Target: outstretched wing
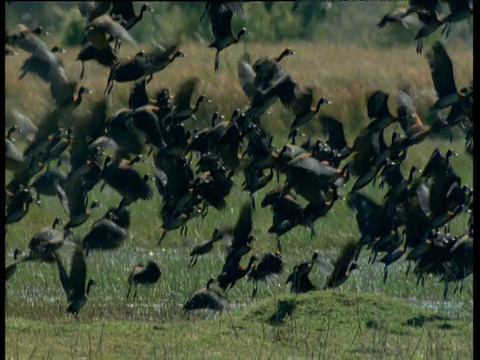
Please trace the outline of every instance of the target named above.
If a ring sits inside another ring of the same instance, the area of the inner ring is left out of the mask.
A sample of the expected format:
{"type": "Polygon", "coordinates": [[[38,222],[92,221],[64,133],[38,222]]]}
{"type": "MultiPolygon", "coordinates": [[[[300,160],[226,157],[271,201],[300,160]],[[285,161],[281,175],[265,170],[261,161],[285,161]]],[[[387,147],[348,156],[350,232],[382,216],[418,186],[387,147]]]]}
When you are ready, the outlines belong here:
{"type": "Polygon", "coordinates": [[[243,59],[239,59],[238,64],[238,76],[243,90],[247,97],[252,98],[254,96],[256,89],[254,85],[255,78],[256,74],[252,67],[247,61],[243,59]]]}
{"type": "Polygon", "coordinates": [[[324,134],[328,135],[328,141],[331,148],[339,150],[344,149],[347,145],[346,141],[343,127],[343,123],[339,120],[331,116],[323,115],[319,117],[323,128],[324,134]]]}
{"type": "Polygon", "coordinates": [[[86,263],[82,247],[81,246],[77,246],[72,256],[70,274],[69,278],[71,290],[72,291],[71,296],[72,298],[84,296],[85,292],[86,282],[86,276],[87,270],[86,263]]]}
{"type": "Polygon", "coordinates": [[[440,99],[449,95],[457,93],[457,90],[454,79],[453,66],[451,60],[442,43],[438,41],[433,44],[431,49],[425,54],[431,70],[432,80],[439,99],[440,99]]]}
{"type": "Polygon", "coordinates": [[[242,246],[247,243],[247,239],[251,232],[253,224],[252,219],[252,210],[250,202],[245,202],[242,207],[240,214],[234,229],[232,245],[234,247],[242,246]]]}

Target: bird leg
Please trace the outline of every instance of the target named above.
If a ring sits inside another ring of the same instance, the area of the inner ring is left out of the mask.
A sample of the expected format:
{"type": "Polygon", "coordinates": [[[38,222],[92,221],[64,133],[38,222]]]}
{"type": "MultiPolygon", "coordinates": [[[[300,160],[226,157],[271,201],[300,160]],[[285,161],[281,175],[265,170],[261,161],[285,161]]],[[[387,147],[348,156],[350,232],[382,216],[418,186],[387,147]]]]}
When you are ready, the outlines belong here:
{"type": "Polygon", "coordinates": [[[135,285],[135,290],[133,298],[134,302],[135,301],[137,296],[138,285],[136,283],[135,285]]]}
{"type": "Polygon", "coordinates": [[[406,273],[405,276],[408,277],[411,267],[411,261],[409,261],[407,267],[406,273]]]}
{"type": "Polygon", "coordinates": [[[83,80],[84,76],[85,69],[85,65],[83,61],[81,63],[82,68],[80,76],[80,79],[83,80]]]}
{"type": "Polygon", "coordinates": [[[419,54],[419,56],[422,52],[423,44],[423,40],[424,39],[420,38],[419,37],[416,50],[417,54],[419,54]]]}
{"type": "Polygon", "coordinates": [[[383,282],[385,284],[387,280],[388,276],[388,267],[389,266],[385,265],[384,273],[384,277],[383,282]]]}
{"type": "Polygon", "coordinates": [[[117,39],[115,41],[114,51],[117,52],[120,50],[121,44],[121,40],[117,39]]]}
{"type": "Polygon", "coordinates": [[[252,207],[255,212],[256,209],[256,202],[254,193],[250,193],[250,195],[252,203],[252,207]]]}
{"type": "Polygon", "coordinates": [[[456,281],[456,285],[454,290],[454,294],[455,296],[459,288],[459,283],[460,282],[456,281]]]}
{"type": "Polygon", "coordinates": [[[423,286],[424,286],[424,282],[425,280],[423,274],[424,273],[420,273],[418,276],[416,286],[417,284],[417,288],[419,285],[421,281],[422,285],[423,286]]]}
{"type": "Polygon", "coordinates": [[[280,254],[281,252],[282,254],[282,250],[280,236],[277,236],[277,248],[280,254]]]}
{"type": "Polygon", "coordinates": [[[194,255],[191,260],[189,264],[189,267],[192,268],[193,268],[193,267],[196,263],[198,259],[198,255],[194,255]]]}
{"type": "Polygon", "coordinates": [[[219,67],[219,55],[220,51],[219,53],[218,49],[215,55],[215,62],[214,69],[215,73],[218,73],[219,67]]]}
{"type": "Polygon", "coordinates": [[[252,298],[256,296],[258,288],[257,280],[256,282],[255,280],[252,294],[252,298]]]}
{"type": "Polygon", "coordinates": [[[441,35],[445,35],[445,39],[448,39],[448,35],[449,37],[451,23],[450,22],[446,22],[441,32],[441,35]]]}
{"type": "Polygon", "coordinates": [[[314,224],[313,222],[309,222],[309,226],[311,234],[311,238],[313,239],[314,238],[316,234],[314,224]]]}
{"type": "Polygon", "coordinates": [[[445,286],[443,295],[444,299],[445,302],[447,300],[448,292],[449,281],[447,280],[445,280],[445,286]]]}
{"type": "Polygon", "coordinates": [[[186,225],[185,224],[181,226],[180,234],[186,237],[187,235],[187,233],[188,229],[186,225]]]}
{"type": "Polygon", "coordinates": [[[160,244],[164,238],[165,238],[167,234],[167,230],[164,230],[158,243],[159,246],[160,244]]]}
{"type": "Polygon", "coordinates": [[[208,213],[208,208],[209,208],[206,204],[203,210],[201,215],[202,217],[203,220],[207,215],[208,213]]]}
{"type": "Polygon", "coordinates": [[[131,289],[131,284],[130,282],[126,297],[127,302],[128,300],[130,295],[131,289]]]}

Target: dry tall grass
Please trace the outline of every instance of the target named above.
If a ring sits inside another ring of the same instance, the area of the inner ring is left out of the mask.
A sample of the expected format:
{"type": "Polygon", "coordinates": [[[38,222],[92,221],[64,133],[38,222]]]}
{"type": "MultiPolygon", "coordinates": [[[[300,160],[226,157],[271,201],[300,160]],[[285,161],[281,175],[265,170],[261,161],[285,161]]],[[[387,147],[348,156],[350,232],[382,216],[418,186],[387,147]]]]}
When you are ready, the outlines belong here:
{"type": "MultiPolygon", "coordinates": [[[[319,44],[298,42],[271,45],[250,43],[234,46],[221,53],[220,73],[213,73],[214,51],[195,43],[182,44],[181,48],[189,57],[178,59],[163,71],[157,74],[147,88],[151,93],[164,86],[174,92],[185,79],[196,75],[200,80],[197,91],[205,94],[214,100],[214,105],[204,106],[198,117],[201,126],[207,123],[211,113],[217,109],[228,117],[235,108],[243,108],[248,105],[248,98],[244,95],[237,77],[236,62],[247,50],[253,61],[263,56],[277,56],[287,45],[295,50],[297,55],[285,58],[281,64],[300,85],[314,87],[315,99],[324,96],[331,100],[332,104],[324,107],[321,111],[339,117],[344,122],[347,133],[355,133],[369,121],[366,115],[365,98],[368,93],[380,88],[393,95],[398,88],[408,86],[421,116],[425,117],[428,108],[436,98],[427,61],[424,56],[416,55],[413,41],[411,46],[388,49],[367,49],[351,45],[319,44]]],[[[20,55],[6,58],[6,108],[17,108],[37,122],[52,103],[48,86],[30,74],[21,81],[17,80],[21,64],[28,55],[20,51],[20,55]]],[[[447,43],[447,50],[452,59],[457,87],[467,86],[473,78],[473,50],[460,43],[447,43]]],[[[91,102],[102,96],[107,80],[109,70],[91,61],[86,63],[86,75],[81,84],[95,91],[77,111],[81,112],[87,110],[91,102]]],[[[264,120],[266,127],[278,133],[286,131],[293,118],[280,104],[275,104],[264,120]]],[[[132,83],[116,83],[110,96],[112,113],[125,106],[132,83]]],[[[68,48],[66,54],[61,54],[67,75],[72,79],[79,79],[81,65],[74,60],[80,48],[68,48]]],[[[120,56],[131,56],[147,45],[136,48],[123,45],[120,56]]],[[[304,129],[315,133],[319,128],[319,123],[313,122],[304,129]]],[[[390,97],[391,110],[396,110],[395,96],[390,97]]],[[[425,43],[425,52],[430,42],[425,43]]],[[[11,121],[7,115],[7,124],[11,121]]]]}

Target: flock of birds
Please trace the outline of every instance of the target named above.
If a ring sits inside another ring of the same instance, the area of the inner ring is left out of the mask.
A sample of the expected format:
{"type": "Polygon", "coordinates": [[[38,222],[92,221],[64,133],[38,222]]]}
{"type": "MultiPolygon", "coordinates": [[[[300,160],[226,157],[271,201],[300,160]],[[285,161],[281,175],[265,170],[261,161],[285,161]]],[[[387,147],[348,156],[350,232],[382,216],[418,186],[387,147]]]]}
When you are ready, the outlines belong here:
{"type": "MultiPolygon", "coordinates": [[[[280,65],[282,58],[296,54],[288,47],[276,58],[260,58],[252,64],[246,55],[239,60],[237,70],[241,85],[250,102],[244,110],[235,109],[227,122],[215,111],[207,128],[187,131],[183,123],[192,119],[202,103],[213,102],[203,94],[191,105],[198,78],[190,78],[182,84],[173,101],[168,89],[158,89],[153,98],[146,87],[154,75],[169,66],[176,58],[186,57],[177,44],[158,46],[128,58],[118,56],[122,42],[136,42],[128,32],[151,8],[145,3],[137,15],[131,2],[80,2],[78,6],[86,21],[83,46],[76,58],[82,62],[82,79],[85,62],[94,60],[110,70],[105,93],[111,93],[114,82],[134,82],[127,107],[107,118],[106,96],[98,100],[85,116],[76,115],[74,111],[91,91],[68,78],[61,59],[54,53],[63,51],[59,46],[50,50],[40,37],[46,30],[18,25],[6,32],[6,56],[20,49],[31,54],[21,67],[20,80],[30,73],[49,85],[55,108],[36,124],[15,109],[16,124],[6,131],[6,170],[14,175],[6,186],[6,226],[24,220],[34,200],[40,205],[40,196],[58,197],[69,218],[62,231],[58,229],[61,219],[56,217],[53,224],[32,237],[26,252],[14,249],[14,262],[6,266],[6,281],[14,274],[19,264],[28,261],[55,263],[68,301],[67,311],[76,315],[85,304],[94,280],[87,281],[86,258],[91,251],[111,251],[122,246],[130,231],[130,206],[140,206],[154,195],[151,179],[164,202],[160,213],[163,231],[159,244],[175,228],[186,236],[188,222],[195,217],[206,217],[211,206],[220,212],[226,208],[235,173],[244,172],[243,190],[249,193],[251,199],[242,205],[236,224],[214,229],[211,239],[191,250],[190,269],[221,240],[229,240],[228,252],[219,275],[208,280],[206,287],[195,291],[184,307],[185,311],[203,308],[223,310],[229,290],[245,276],[254,283],[252,296],[256,295],[258,283],[285,271],[280,237],[298,226],[308,227],[315,238],[315,222],[327,214],[341,197],[338,190],[353,178],[355,182],[346,200],[355,213],[362,238],[346,242],[322,289],[335,288],[344,283],[358,266],[360,250],[371,249],[371,263],[381,254],[379,261],[385,264],[385,282],[389,266],[405,256],[421,283],[426,274],[433,274],[445,282],[445,298],[451,281],[462,288],[464,279],[473,272],[473,216],[465,233],[457,236],[450,234],[449,223],[461,212],[472,212],[473,189],[462,183],[449,161],[456,153],[452,148],[444,155],[436,148],[422,172],[414,165],[405,179],[400,168],[411,146],[419,146],[430,134],[451,132],[452,127],[459,127],[466,132],[466,150],[471,156],[473,149],[472,123],[473,85],[457,90],[452,63],[444,45],[436,40],[426,55],[438,98],[429,110],[429,127],[422,122],[407,91],[398,91],[396,115],[388,107],[389,94],[379,89],[367,96],[369,124],[351,144],[346,142],[342,121],[331,116],[318,115],[322,105],[330,103],[326,98],[314,99],[313,90],[296,82],[280,65]],[[270,207],[274,216],[268,232],[277,236],[277,249],[259,258],[251,256],[246,267],[241,264],[241,259],[253,250],[256,239],[252,231],[257,192],[271,183],[278,183],[262,198],[261,207],[270,207]],[[87,222],[98,202],[89,200],[89,192],[101,181],[122,195],[122,201],[95,221],[83,239],[77,239],[73,230],[87,222]],[[273,136],[264,129],[260,119],[277,100],[292,114],[293,119],[287,143],[279,149],[273,145],[273,136]],[[303,133],[298,128],[316,117],[321,124],[326,140],[307,140],[298,146],[295,139],[303,133]],[[359,191],[378,180],[378,188],[389,187],[381,204],[359,191]],[[58,251],[67,240],[76,244],[68,274],[58,251]],[[144,162],[152,158],[152,174],[142,176],[135,168],[135,163],[144,162]],[[405,134],[394,131],[389,146],[384,139],[384,130],[397,122],[405,134]],[[28,143],[21,151],[12,137],[16,130],[28,143]],[[280,185],[280,173],[285,175],[285,182],[280,185]],[[303,207],[297,196],[309,203],[303,207]]],[[[248,33],[244,27],[235,34],[230,26],[233,15],[243,11],[243,2],[207,1],[202,17],[210,18],[214,41],[208,46],[216,49],[214,70],[219,72],[219,54],[248,33]]],[[[303,293],[317,289],[308,278],[313,266],[321,261],[316,251],[310,260],[295,266],[287,280],[293,293],[303,293]]],[[[152,260],[145,265],[137,263],[128,278],[128,299],[133,286],[135,299],[138,284],[155,284],[162,274],[159,266],[152,260]]],[[[381,23],[401,20],[415,12],[421,20],[430,17],[435,21],[438,1],[412,1],[406,12],[386,15],[381,23]]],[[[468,5],[468,1],[448,1],[452,12],[441,21],[446,25],[465,18],[460,3],[468,5]]],[[[430,27],[417,35],[420,40],[432,32],[430,27]]]]}

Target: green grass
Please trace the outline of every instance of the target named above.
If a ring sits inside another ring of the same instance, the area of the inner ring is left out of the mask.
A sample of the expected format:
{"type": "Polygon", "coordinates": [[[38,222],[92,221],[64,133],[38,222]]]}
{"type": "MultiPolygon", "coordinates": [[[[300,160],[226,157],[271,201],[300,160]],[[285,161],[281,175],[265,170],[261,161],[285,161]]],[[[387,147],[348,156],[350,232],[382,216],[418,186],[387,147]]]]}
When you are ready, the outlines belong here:
{"type": "MultiPolygon", "coordinates": [[[[181,237],[178,230],[169,233],[160,247],[156,245],[162,232],[159,214],[161,200],[156,191],[152,201],[141,201],[131,206],[132,224],[129,237],[120,249],[110,252],[93,252],[87,260],[88,275],[98,282],[76,322],[65,312],[66,302],[55,265],[33,263],[21,265],[6,286],[6,358],[156,358],[231,358],[320,358],[331,359],[368,358],[463,359],[472,357],[473,331],[473,286],[471,277],[466,280],[463,294],[454,294],[452,285],[448,302],[443,302],[443,284],[436,277],[426,278],[425,287],[417,287],[414,275],[405,276],[406,264],[402,259],[391,266],[387,283],[383,284],[383,264],[367,264],[368,252],[361,254],[360,267],[342,287],[333,291],[319,291],[295,298],[290,295],[284,281],[294,264],[309,258],[316,249],[327,259],[334,259],[343,243],[360,238],[354,214],[344,201],[338,201],[328,215],[316,222],[316,237],[312,240],[308,229],[298,227],[281,238],[287,270],[277,281],[260,285],[256,300],[251,298],[252,284],[242,279],[230,293],[226,313],[214,321],[208,311],[200,311],[188,320],[182,317],[182,306],[194,290],[205,286],[206,280],[220,271],[225,255],[225,244],[217,243],[212,253],[200,258],[193,271],[187,268],[191,248],[209,237],[215,227],[235,224],[241,204],[250,198],[240,187],[244,176],[234,176],[235,187],[227,199],[228,206],[222,213],[212,209],[204,220],[197,218],[188,223],[188,237],[181,237]],[[157,285],[151,288],[139,288],[137,303],[125,301],[127,276],[134,264],[152,259],[160,264],[163,274],[157,285]],[[281,313],[294,312],[281,321],[281,313]]],[[[366,124],[365,93],[376,88],[392,92],[404,82],[411,84],[421,115],[435,97],[426,59],[414,55],[413,47],[392,49],[387,51],[329,44],[289,44],[299,55],[285,61],[285,67],[299,83],[313,86],[333,101],[327,112],[344,120],[347,140],[352,141],[360,128],[366,124]],[[318,66],[319,57],[328,66],[318,66]]],[[[164,86],[175,89],[179,82],[195,74],[202,74],[199,89],[214,99],[216,108],[228,116],[234,108],[247,105],[235,75],[235,61],[244,49],[235,47],[223,54],[221,73],[213,75],[213,52],[196,45],[184,44],[189,58],[180,60],[154,78],[149,90],[164,86]],[[179,62],[193,58],[192,66],[182,67],[179,62]]],[[[30,76],[19,82],[15,79],[24,57],[23,53],[6,61],[7,125],[10,121],[8,109],[19,108],[37,122],[48,109],[50,100],[47,86],[30,76]]],[[[68,220],[57,198],[42,197],[42,206],[33,205],[23,221],[8,226],[5,242],[6,263],[13,261],[13,248],[25,248],[33,235],[53,222],[56,215],[68,220]]],[[[463,137],[457,136],[452,144],[440,139],[429,139],[410,150],[402,168],[405,176],[413,164],[423,169],[436,146],[444,154],[449,147],[461,154],[451,161],[463,183],[473,184],[473,161],[465,152],[463,137]]],[[[275,249],[275,237],[267,233],[272,221],[271,210],[258,208],[254,215],[253,233],[257,239],[252,253],[259,255],[275,249]]],[[[92,223],[110,207],[119,203],[121,197],[107,186],[101,194],[98,184],[89,195],[89,200],[98,199],[101,205],[87,222],[74,231],[80,238],[88,231],[92,223]]],[[[467,84],[472,75],[471,51],[459,45],[450,48],[458,86],[467,84]]],[[[263,121],[275,134],[274,144],[280,148],[286,141],[285,131],[292,119],[277,103],[263,121]]],[[[87,63],[86,78],[83,83],[99,94],[103,92],[108,72],[95,64],[87,63]]],[[[116,84],[112,94],[111,113],[125,106],[130,84],[116,84]]],[[[247,44],[253,58],[274,54],[286,44],[272,45],[247,44]]],[[[66,72],[73,77],[78,76],[80,65],[71,61],[78,50],[71,48],[66,55],[66,72]]],[[[465,231],[468,216],[461,214],[452,223],[452,233],[457,236],[465,231]]],[[[326,273],[316,266],[311,273],[312,282],[321,289],[326,273]]],[[[380,201],[383,193],[372,184],[361,190],[380,201]]],[[[66,242],[60,253],[68,267],[73,245],[66,242]]],[[[315,138],[324,138],[317,123],[306,129],[315,138]]],[[[199,114],[200,125],[207,122],[213,107],[199,114]]],[[[257,205],[266,192],[276,185],[275,181],[258,194],[257,205]]],[[[139,164],[138,169],[143,173],[151,173],[150,164],[139,164]]],[[[78,111],[85,111],[96,97],[89,97],[78,111]]],[[[351,181],[340,193],[345,196],[355,181],[351,181]]],[[[385,135],[388,143],[395,124],[385,135]]],[[[134,53],[127,46],[124,54],[134,53]]]]}
{"type": "MultiPolygon", "coordinates": [[[[123,321],[106,319],[103,312],[89,313],[78,320],[53,319],[48,322],[21,317],[7,318],[7,355],[25,358],[34,354],[36,358],[87,358],[112,359],[121,354],[121,358],[224,358],[233,356],[243,358],[359,358],[396,358],[433,359],[456,358],[461,359],[472,357],[472,321],[450,316],[446,310],[432,311],[388,296],[346,291],[328,291],[297,296],[285,295],[261,301],[247,308],[236,310],[231,306],[220,317],[205,319],[205,314],[193,314],[190,319],[179,318],[174,321],[158,321],[155,317],[148,319],[123,321]]],[[[125,312],[140,312],[140,304],[125,312]]]]}

